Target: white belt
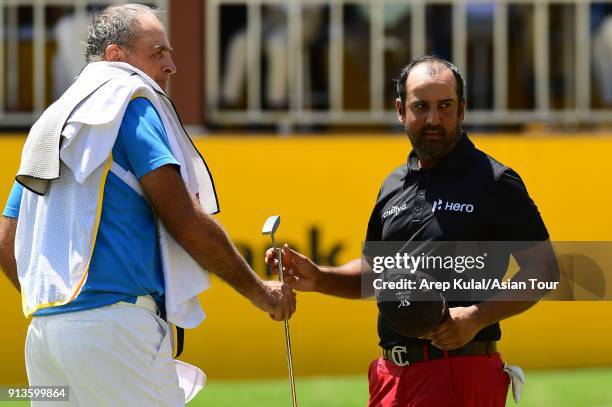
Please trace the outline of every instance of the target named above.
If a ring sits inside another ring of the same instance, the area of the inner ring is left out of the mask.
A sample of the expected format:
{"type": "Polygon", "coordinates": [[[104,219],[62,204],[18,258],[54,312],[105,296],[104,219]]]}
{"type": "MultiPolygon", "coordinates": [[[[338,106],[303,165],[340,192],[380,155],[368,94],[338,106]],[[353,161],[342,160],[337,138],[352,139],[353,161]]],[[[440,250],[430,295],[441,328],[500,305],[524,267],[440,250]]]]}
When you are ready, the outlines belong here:
{"type": "Polygon", "coordinates": [[[155,314],[159,316],[159,312],[156,301],[149,295],[146,296],[138,296],[135,303],[131,303],[124,301],[119,302],[127,305],[135,306],[146,309],[155,314]]]}

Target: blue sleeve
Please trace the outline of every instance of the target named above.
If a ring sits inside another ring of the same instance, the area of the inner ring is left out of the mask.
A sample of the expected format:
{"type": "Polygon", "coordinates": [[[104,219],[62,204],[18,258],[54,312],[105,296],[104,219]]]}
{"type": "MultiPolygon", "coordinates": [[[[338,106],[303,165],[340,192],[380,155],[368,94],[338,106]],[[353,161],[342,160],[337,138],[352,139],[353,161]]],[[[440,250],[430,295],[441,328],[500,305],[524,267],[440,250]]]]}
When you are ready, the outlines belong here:
{"type": "Polygon", "coordinates": [[[118,135],[113,154],[113,158],[119,165],[127,167],[138,179],[150,172],[164,165],[170,164],[179,165],[172,153],[164,126],[156,110],[149,100],[143,97],[137,97],[128,104],[118,135]]]}
{"type": "Polygon", "coordinates": [[[3,216],[13,218],[18,218],[22,194],[24,187],[20,184],[15,181],[11,190],[10,194],[3,212],[3,216]]]}

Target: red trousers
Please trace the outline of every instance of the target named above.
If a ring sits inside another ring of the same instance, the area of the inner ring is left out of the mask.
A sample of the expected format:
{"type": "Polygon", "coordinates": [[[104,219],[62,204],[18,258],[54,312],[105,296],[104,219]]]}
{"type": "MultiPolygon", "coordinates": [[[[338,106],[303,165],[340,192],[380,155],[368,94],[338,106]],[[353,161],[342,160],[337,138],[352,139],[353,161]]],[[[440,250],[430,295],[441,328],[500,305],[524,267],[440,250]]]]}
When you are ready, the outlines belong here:
{"type": "Polygon", "coordinates": [[[414,363],[408,366],[400,367],[382,357],[372,362],[368,373],[370,397],[368,407],[492,407],[505,406],[506,398],[510,381],[509,377],[503,370],[503,363],[499,353],[494,353],[489,356],[455,356],[414,363]]]}

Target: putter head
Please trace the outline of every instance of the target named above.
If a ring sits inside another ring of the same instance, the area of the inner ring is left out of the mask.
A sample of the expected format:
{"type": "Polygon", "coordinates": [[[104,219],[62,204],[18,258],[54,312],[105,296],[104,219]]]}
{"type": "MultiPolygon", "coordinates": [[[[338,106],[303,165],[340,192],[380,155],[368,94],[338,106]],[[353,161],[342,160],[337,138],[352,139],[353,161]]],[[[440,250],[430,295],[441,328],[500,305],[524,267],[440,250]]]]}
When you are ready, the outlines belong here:
{"type": "Polygon", "coordinates": [[[273,235],[276,231],[278,228],[280,224],[280,216],[270,216],[263,225],[262,232],[263,235],[273,235]]]}

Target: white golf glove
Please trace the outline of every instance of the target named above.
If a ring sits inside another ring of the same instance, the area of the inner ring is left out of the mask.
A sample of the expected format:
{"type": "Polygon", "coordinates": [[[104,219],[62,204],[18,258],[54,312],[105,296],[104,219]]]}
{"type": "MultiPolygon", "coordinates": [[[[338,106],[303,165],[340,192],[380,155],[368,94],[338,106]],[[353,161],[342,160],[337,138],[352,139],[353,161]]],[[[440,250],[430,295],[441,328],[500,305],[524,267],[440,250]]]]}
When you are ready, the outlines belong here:
{"type": "Polygon", "coordinates": [[[503,370],[508,374],[511,379],[512,393],[514,401],[518,404],[521,398],[522,390],[526,382],[525,377],[523,370],[519,367],[515,365],[509,365],[505,363],[504,364],[503,370]]]}

